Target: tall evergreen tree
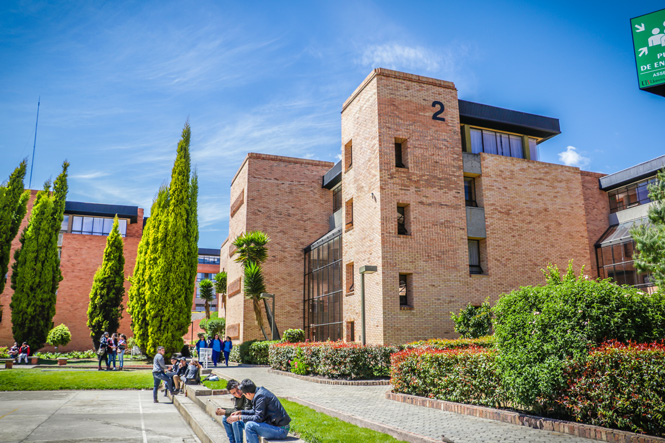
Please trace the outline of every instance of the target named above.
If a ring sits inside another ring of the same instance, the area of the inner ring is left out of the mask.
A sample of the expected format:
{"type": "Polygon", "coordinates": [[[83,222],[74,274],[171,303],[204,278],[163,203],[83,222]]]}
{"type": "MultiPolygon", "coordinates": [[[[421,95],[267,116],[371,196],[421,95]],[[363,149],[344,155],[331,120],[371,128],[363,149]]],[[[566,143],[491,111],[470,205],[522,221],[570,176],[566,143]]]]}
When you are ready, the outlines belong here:
{"type": "Polygon", "coordinates": [[[111,333],[117,332],[123,309],[122,302],[125,293],[124,284],[124,267],[125,261],[123,251],[123,241],[119,229],[119,222],[116,214],[111,232],[108,237],[103,255],[103,261],[101,267],[96,271],[93,282],[87,314],[88,318],[87,325],[90,329],[94,349],[98,349],[100,337],[104,331],[111,333]]]}
{"type": "Polygon", "coordinates": [[[656,182],[648,186],[649,196],[653,203],[648,211],[649,225],[643,225],[631,230],[631,234],[636,244],[636,249],[638,253],[635,257],[635,266],[638,271],[650,273],[656,286],[662,291],[665,287],[665,170],[662,170],[658,173],[656,182]]]}
{"type": "Polygon", "coordinates": [[[55,314],[56,296],[59,283],[62,279],[57,243],[59,231],[62,223],[68,186],[67,181],[67,171],[70,163],[64,161],[62,173],[55,180],[53,193],[50,192],[50,182],[46,183],[43,190],[37,194],[29,222],[21,234],[19,249],[15,250],[11,286],[14,292],[10,306],[12,313],[12,331],[15,340],[19,342],[25,341],[34,349],[40,349],[46,341],[48,333],[53,327],[52,320],[55,314]]]}
{"type": "Polygon", "coordinates": [[[24,159],[10,176],[9,180],[6,185],[0,185],[0,293],[3,292],[6,282],[6,278],[11,251],[11,245],[18,232],[21,223],[25,215],[30,194],[29,190],[24,191],[24,178],[26,173],[27,163],[24,159]]]}

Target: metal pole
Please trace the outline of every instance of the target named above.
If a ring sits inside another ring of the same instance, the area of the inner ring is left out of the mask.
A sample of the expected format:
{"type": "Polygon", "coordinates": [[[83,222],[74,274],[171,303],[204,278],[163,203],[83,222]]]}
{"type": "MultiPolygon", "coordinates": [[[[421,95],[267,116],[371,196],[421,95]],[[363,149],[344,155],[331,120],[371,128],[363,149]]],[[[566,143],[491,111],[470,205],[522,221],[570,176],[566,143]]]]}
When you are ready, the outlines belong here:
{"type": "Polygon", "coordinates": [[[275,295],[273,295],[272,300],[272,341],[276,340],[276,327],[275,322],[276,324],[275,315],[275,295]]]}
{"type": "Polygon", "coordinates": [[[365,274],[361,272],[361,322],[362,342],[362,346],[366,345],[366,330],[365,307],[365,274]]]}
{"type": "Polygon", "coordinates": [[[35,134],[33,146],[33,150],[31,162],[30,176],[29,183],[29,189],[31,189],[31,184],[33,172],[36,145],[37,133],[38,125],[38,121],[40,102],[40,96],[38,99],[38,106],[37,113],[35,130],[35,134]]]}

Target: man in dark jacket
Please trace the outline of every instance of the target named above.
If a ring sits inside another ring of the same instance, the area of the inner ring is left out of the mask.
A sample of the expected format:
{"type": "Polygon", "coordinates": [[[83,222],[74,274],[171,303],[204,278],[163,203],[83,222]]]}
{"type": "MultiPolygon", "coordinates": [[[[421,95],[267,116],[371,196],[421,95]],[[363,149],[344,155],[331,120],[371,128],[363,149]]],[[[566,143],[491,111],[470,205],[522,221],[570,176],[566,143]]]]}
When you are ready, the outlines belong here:
{"type": "Polygon", "coordinates": [[[252,402],[245,397],[240,390],[238,381],[232,379],[227,382],[227,391],[234,396],[234,408],[218,408],[216,411],[216,415],[224,415],[222,422],[226,431],[230,443],[243,443],[244,422],[240,420],[233,423],[228,423],[227,419],[233,412],[252,409],[252,402]]]}
{"type": "Polygon", "coordinates": [[[252,409],[233,412],[227,420],[228,423],[233,423],[237,421],[243,421],[245,424],[245,434],[247,443],[259,443],[259,436],[269,439],[285,439],[288,435],[291,419],[275,395],[263,387],[256,387],[254,383],[248,379],[244,379],[239,386],[239,387],[245,397],[252,401],[252,409]]]}

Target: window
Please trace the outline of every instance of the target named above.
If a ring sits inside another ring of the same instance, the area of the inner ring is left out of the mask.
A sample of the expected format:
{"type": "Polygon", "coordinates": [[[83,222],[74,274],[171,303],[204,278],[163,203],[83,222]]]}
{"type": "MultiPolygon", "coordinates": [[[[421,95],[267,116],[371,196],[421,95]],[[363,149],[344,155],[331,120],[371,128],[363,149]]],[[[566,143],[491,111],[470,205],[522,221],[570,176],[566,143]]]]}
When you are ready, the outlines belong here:
{"type": "MultiPolygon", "coordinates": [[[[113,223],[113,218],[106,218],[82,216],[73,216],[72,223],[71,233],[75,234],[94,235],[108,235],[111,231],[113,223]]],[[[119,219],[119,231],[124,238],[126,235],[127,219],[119,219]]]]}
{"type": "Polygon", "coordinates": [[[345,268],[346,278],[346,292],[347,294],[355,292],[354,291],[354,263],[352,262],[346,264],[346,270],[345,268]]]}
{"type": "Polygon", "coordinates": [[[354,321],[347,321],[346,324],[346,341],[349,342],[354,342],[355,340],[354,321]]]}
{"type": "MultiPolygon", "coordinates": [[[[599,278],[612,278],[617,284],[624,285],[629,285],[637,287],[650,287],[654,285],[649,274],[643,273],[639,273],[634,266],[633,254],[635,244],[634,240],[630,239],[629,240],[619,243],[605,245],[596,247],[596,252],[599,278]]],[[[603,237],[608,237],[606,233],[603,237]]]]}
{"type": "Polygon", "coordinates": [[[396,138],[394,143],[395,147],[395,167],[400,168],[407,168],[407,161],[406,140],[402,139],[398,139],[396,138]]]}
{"type": "Polygon", "coordinates": [[[337,212],[342,206],[342,187],[343,186],[339,185],[332,190],[333,198],[333,213],[337,212]]]}
{"type": "Polygon", "coordinates": [[[219,256],[205,255],[199,255],[198,258],[198,263],[205,264],[220,264],[220,258],[219,256]]]}
{"type": "Polygon", "coordinates": [[[609,191],[608,194],[610,205],[610,212],[612,213],[636,206],[647,204],[651,202],[648,190],[648,185],[655,184],[657,179],[655,177],[651,177],[638,182],[609,191]]]}
{"type": "Polygon", "coordinates": [[[400,307],[405,306],[410,306],[409,300],[410,296],[409,286],[408,282],[409,278],[409,274],[399,274],[399,297],[400,307]]]}
{"type": "Polygon", "coordinates": [[[397,231],[398,235],[409,235],[410,224],[409,215],[409,205],[403,204],[397,204],[397,231]]]}
{"type": "Polygon", "coordinates": [[[493,131],[470,128],[471,153],[476,153],[485,152],[483,153],[493,154],[517,158],[524,158],[522,143],[522,137],[520,136],[493,131]]]}
{"type": "Polygon", "coordinates": [[[352,153],[352,141],[349,141],[344,147],[344,167],[345,171],[350,169],[352,166],[352,162],[353,158],[352,153]]]}
{"type": "Polygon", "coordinates": [[[475,184],[475,179],[472,177],[464,177],[464,186],[466,206],[477,207],[476,197],[475,184]]]}
{"type": "Polygon", "coordinates": [[[351,229],[353,226],[353,199],[351,199],[346,202],[345,207],[345,224],[346,230],[351,229]]]}
{"type": "Polygon", "coordinates": [[[470,274],[483,274],[483,272],[480,261],[480,240],[468,240],[469,262],[469,270],[470,274]]]}
{"type": "Polygon", "coordinates": [[[63,220],[61,224],[61,231],[68,232],[69,230],[69,224],[70,216],[67,214],[65,214],[63,218],[63,220]]]}

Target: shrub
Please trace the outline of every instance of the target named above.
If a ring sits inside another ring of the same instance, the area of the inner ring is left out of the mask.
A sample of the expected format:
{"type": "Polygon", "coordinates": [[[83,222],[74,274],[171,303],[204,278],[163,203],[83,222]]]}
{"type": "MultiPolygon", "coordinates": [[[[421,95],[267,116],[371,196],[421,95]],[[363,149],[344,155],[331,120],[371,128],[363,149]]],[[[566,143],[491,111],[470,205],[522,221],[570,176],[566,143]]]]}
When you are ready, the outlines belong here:
{"type": "Polygon", "coordinates": [[[207,335],[213,338],[215,334],[221,335],[220,337],[224,335],[225,329],[225,318],[214,318],[214,317],[207,320],[201,320],[200,324],[200,328],[206,331],[207,335]]]}
{"type": "Polygon", "coordinates": [[[301,329],[288,329],[283,332],[282,342],[294,343],[303,342],[305,341],[305,332],[301,329]]]}
{"type": "Polygon", "coordinates": [[[465,308],[461,309],[459,314],[451,313],[451,318],[455,324],[455,331],[461,335],[461,338],[477,338],[489,335],[491,331],[492,323],[492,314],[488,298],[481,306],[475,306],[468,304],[465,308]]]}
{"type": "Polygon", "coordinates": [[[568,417],[590,424],[661,436],[665,435],[665,386],[663,382],[665,375],[665,342],[645,344],[630,343],[626,345],[615,342],[609,342],[592,351],[586,362],[567,361],[563,372],[570,385],[554,401],[563,408],[568,417]]]}
{"type": "Polygon", "coordinates": [[[58,346],[63,346],[68,344],[71,340],[71,334],[69,330],[66,325],[60,324],[49,331],[46,343],[55,347],[57,352],[58,346]]]}
{"type": "Polygon", "coordinates": [[[662,295],[649,295],[631,287],[621,287],[608,280],[591,281],[581,275],[576,278],[570,264],[567,272],[562,278],[557,267],[549,266],[546,272],[546,286],[525,287],[502,296],[495,307],[495,334],[499,353],[497,357],[498,368],[504,386],[510,389],[510,394],[514,403],[541,412],[541,406],[537,401],[538,397],[551,398],[567,385],[563,373],[563,365],[568,358],[584,363],[588,354],[588,349],[609,339],[623,341],[649,342],[665,337],[665,303],[662,295]]]}
{"type": "Polygon", "coordinates": [[[89,350],[85,351],[72,351],[67,353],[63,353],[53,352],[55,353],[47,352],[35,352],[34,356],[45,359],[55,359],[59,358],[76,359],[96,359],[97,355],[95,350],[89,350]]]}
{"type": "Polygon", "coordinates": [[[293,344],[289,343],[279,343],[270,347],[270,364],[272,368],[287,371],[291,370],[292,364],[296,359],[307,366],[311,374],[332,378],[365,379],[390,376],[390,354],[398,351],[398,347],[372,345],[364,346],[356,344],[341,342],[319,342],[293,344]]]}
{"type": "Polygon", "coordinates": [[[250,364],[254,364],[249,353],[250,346],[258,340],[250,340],[244,342],[239,345],[233,347],[229,357],[231,361],[238,363],[250,364]]]}
{"type": "Polygon", "coordinates": [[[471,346],[485,348],[495,348],[495,340],[494,336],[484,336],[486,337],[459,339],[452,340],[450,339],[432,339],[413,342],[403,346],[405,349],[422,348],[427,348],[443,350],[450,349],[461,349],[471,347],[471,346]]]}
{"type": "Polygon", "coordinates": [[[254,341],[249,347],[249,359],[248,363],[260,365],[269,365],[269,351],[270,345],[275,343],[279,343],[279,341],[254,341]]]}
{"type": "Polygon", "coordinates": [[[496,351],[473,346],[474,347],[441,350],[422,348],[404,350],[392,355],[391,383],[395,392],[469,404],[499,407],[506,404],[508,398],[496,370],[496,351]]]}
{"type": "Polygon", "coordinates": [[[9,351],[8,347],[0,347],[0,358],[9,358],[9,351]]]}
{"type": "Polygon", "coordinates": [[[309,366],[306,361],[303,354],[302,348],[297,348],[296,353],[296,357],[289,362],[291,366],[291,372],[301,375],[305,375],[309,374],[310,370],[309,366]]]}

